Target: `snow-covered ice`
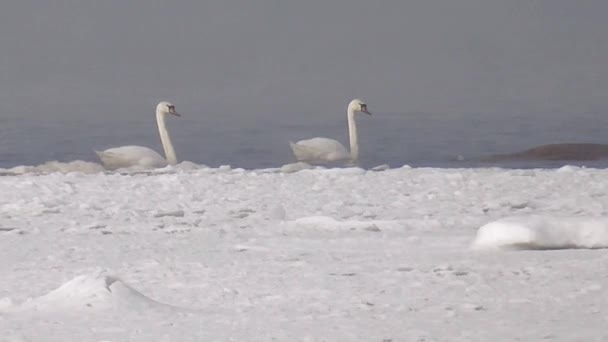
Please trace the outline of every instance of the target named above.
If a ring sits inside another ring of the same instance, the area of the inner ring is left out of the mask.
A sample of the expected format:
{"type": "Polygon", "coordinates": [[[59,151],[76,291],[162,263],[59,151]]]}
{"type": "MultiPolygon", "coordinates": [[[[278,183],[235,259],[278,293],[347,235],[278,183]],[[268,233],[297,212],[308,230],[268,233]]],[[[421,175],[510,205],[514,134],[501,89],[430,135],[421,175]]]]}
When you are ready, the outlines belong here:
{"type": "Polygon", "coordinates": [[[480,228],[474,242],[473,247],[480,249],[486,248],[539,249],[589,248],[608,248],[608,217],[586,218],[550,216],[546,217],[531,216],[529,217],[515,217],[502,219],[486,224],[480,228]]]}
{"type": "Polygon", "coordinates": [[[368,170],[357,168],[330,169],[297,164],[275,169],[249,170],[228,167],[210,168],[188,163],[156,170],[95,171],[94,164],[57,164],[0,171],[0,221],[0,333],[0,341],[386,341],[574,341],[606,341],[608,296],[603,295],[608,284],[606,247],[608,240],[608,171],[575,167],[547,170],[401,168],[368,170]]]}

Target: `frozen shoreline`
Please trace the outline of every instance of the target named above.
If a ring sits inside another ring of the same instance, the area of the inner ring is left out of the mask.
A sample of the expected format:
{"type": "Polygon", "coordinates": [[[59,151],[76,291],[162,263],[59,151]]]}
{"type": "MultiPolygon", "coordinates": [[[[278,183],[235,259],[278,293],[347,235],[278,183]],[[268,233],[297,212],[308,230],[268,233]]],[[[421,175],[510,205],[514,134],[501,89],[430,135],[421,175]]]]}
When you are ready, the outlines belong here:
{"type": "MultiPolygon", "coordinates": [[[[0,299],[0,337],[13,341],[110,340],[338,340],[449,341],[526,340],[603,340],[608,336],[603,327],[608,317],[603,289],[607,286],[605,250],[564,249],[558,250],[506,251],[473,248],[480,227],[498,225],[500,230],[511,231],[504,223],[523,225],[525,232],[551,232],[544,223],[597,223],[586,236],[603,238],[601,225],[608,203],[608,171],[574,167],[546,170],[396,168],[378,172],[355,168],[310,170],[287,173],[279,169],[253,170],[185,167],[133,174],[73,172],[0,177],[0,240],[4,261],[0,267],[0,299]]],[[[562,243],[558,247],[571,247],[562,239],[578,231],[570,224],[562,224],[561,233],[542,240],[562,243]]]]}

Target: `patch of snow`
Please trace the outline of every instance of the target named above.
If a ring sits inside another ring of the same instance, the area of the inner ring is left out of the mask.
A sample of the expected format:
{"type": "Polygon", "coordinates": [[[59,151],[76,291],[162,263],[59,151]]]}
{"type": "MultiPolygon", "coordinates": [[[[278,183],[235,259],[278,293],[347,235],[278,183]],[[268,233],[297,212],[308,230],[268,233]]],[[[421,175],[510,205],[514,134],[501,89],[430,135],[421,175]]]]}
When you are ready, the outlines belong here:
{"type": "Polygon", "coordinates": [[[580,170],[583,169],[582,167],[569,165],[565,165],[557,169],[556,172],[565,173],[572,173],[580,170]]]}
{"type": "Polygon", "coordinates": [[[270,218],[275,220],[279,220],[281,221],[286,219],[286,212],[285,208],[282,205],[278,204],[272,207],[270,211],[270,218]]]}
{"type": "Polygon", "coordinates": [[[8,169],[0,169],[0,174],[12,174],[16,175],[31,174],[43,174],[60,173],[64,174],[73,173],[78,173],[91,174],[103,172],[105,170],[101,164],[77,160],[69,162],[50,161],[40,165],[34,166],[19,166],[8,169]]]}
{"type": "Polygon", "coordinates": [[[173,308],[168,305],[152,300],[123,282],[118,278],[110,275],[95,274],[78,276],[65,283],[58,288],[42,296],[30,299],[20,304],[13,304],[10,300],[3,305],[0,312],[20,312],[65,313],[77,311],[104,310],[122,308],[126,308],[130,310],[144,310],[173,308]]]}
{"type": "Polygon", "coordinates": [[[556,249],[579,248],[608,248],[608,218],[604,217],[591,218],[548,216],[528,216],[526,217],[510,217],[487,223],[479,229],[472,246],[477,249],[499,248],[508,249],[556,249]]]}
{"type": "Polygon", "coordinates": [[[373,171],[384,171],[390,169],[390,166],[387,164],[383,164],[381,165],[376,166],[370,169],[373,171]]]}
{"type": "Polygon", "coordinates": [[[314,167],[311,165],[307,163],[303,162],[297,162],[288,164],[283,165],[280,169],[280,172],[287,173],[292,173],[297,172],[303,170],[313,169],[314,167]]]}

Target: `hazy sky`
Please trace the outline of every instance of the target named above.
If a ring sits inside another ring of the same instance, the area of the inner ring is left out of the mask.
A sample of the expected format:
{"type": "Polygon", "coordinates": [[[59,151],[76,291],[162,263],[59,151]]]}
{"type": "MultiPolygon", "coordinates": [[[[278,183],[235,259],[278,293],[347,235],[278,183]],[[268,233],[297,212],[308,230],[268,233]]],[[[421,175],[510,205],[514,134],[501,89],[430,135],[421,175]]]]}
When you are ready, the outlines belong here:
{"type": "Polygon", "coordinates": [[[486,113],[607,111],[608,104],[608,0],[388,0],[380,1],[358,0],[276,0],[166,1],[154,0],[42,1],[20,0],[0,4],[0,116],[22,116],[27,119],[39,118],[94,117],[110,121],[139,116],[152,110],[159,99],[170,99],[184,112],[199,115],[210,113],[252,120],[259,117],[280,116],[281,120],[312,120],[344,109],[347,101],[354,97],[362,97],[378,112],[486,113]]]}

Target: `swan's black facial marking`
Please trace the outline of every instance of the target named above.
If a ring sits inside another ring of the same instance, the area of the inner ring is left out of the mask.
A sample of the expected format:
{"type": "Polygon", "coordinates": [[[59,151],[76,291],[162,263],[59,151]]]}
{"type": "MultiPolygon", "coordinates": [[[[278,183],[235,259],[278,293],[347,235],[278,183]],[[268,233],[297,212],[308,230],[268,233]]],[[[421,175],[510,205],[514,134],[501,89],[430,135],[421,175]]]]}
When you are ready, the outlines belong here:
{"type": "Polygon", "coordinates": [[[360,111],[367,114],[368,115],[373,115],[368,111],[367,106],[365,103],[361,103],[360,105],[361,109],[360,111]]]}
{"type": "Polygon", "coordinates": [[[181,116],[180,114],[176,112],[175,107],[174,105],[167,105],[168,111],[168,113],[178,117],[181,116]]]}

